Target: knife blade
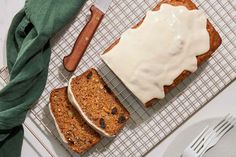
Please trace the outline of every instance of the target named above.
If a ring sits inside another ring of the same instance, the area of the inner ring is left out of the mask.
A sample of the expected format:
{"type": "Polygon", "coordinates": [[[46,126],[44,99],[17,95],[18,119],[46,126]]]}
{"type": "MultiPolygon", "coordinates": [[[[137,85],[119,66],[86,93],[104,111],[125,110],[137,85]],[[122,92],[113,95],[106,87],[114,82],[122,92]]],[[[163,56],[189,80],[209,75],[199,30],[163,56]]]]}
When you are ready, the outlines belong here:
{"type": "Polygon", "coordinates": [[[94,35],[102,20],[112,1],[113,0],[96,0],[94,4],[92,5],[90,9],[91,13],[90,19],[89,20],[77,38],[71,53],[69,55],[65,56],[63,60],[63,64],[65,69],[70,72],[74,72],[76,69],[89,44],[94,35]]]}
{"type": "Polygon", "coordinates": [[[97,8],[105,14],[109,7],[112,1],[113,0],[96,0],[94,4],[97,8]]]}

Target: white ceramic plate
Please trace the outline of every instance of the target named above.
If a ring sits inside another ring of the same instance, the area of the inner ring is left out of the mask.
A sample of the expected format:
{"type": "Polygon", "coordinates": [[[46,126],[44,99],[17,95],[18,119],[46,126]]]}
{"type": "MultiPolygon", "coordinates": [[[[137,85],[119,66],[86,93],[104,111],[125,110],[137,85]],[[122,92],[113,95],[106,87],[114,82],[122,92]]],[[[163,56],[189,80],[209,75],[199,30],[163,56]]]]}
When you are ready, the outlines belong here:
{"type": "MultiPolygon", "coordinates": [[[[187,128],[176,137],[167,149],[163,157],[180,157],[183,151],[194,138],[208,125],[213,126],[218,123],[221,119],[222,118],[217,118],[215,119],[210,119],[202,121],[192,125],[191,126],[187,128]]],[[[217,144],[204,155],[204,157],[236,157],[236,127],[234,127],[226,134],[223,137],[217,144]]]]}

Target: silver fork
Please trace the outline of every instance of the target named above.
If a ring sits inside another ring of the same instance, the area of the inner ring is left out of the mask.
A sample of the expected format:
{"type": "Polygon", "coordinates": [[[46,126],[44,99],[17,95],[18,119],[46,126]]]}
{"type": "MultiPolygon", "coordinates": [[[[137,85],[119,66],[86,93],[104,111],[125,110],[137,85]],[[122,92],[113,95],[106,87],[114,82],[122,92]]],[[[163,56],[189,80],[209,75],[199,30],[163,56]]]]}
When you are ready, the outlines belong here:
{"type": "Polygon", "coordinates": [[[216,144],[221,138],[225,134],[233,127],[236,122],[236,119],[231,116],[229,114],[222,120],[213,128],[206,127],[193,141],[184,151],[182,155],[182,157],[202,157],[205,153],[208,150],[216,144]]]}
{"type": "Polygon", "coordinates": [[[182,155],[182,157],[199,157],[200,155],[200,153],[199,152],[203,150],[206,142],[210,140],[213,136],[212,136],[214,132],[211,128],[207,126],[194,140],[190,143],[184,151],[182,155]]]}
{"type": "Polygon", "coordinates": [[[229,130],[233,128],[236,123],[236,119],[231,115],[230,117],[229,113],[225,118],[216,125],[213,129],[214,133],[213,134],[213,138],[207,141],[206,143],[206,147],[199,152],[200,153],[200,157],[202,157],[206,152],[207,151],[215,145],[216,145],[216,144],[229,130]]]}

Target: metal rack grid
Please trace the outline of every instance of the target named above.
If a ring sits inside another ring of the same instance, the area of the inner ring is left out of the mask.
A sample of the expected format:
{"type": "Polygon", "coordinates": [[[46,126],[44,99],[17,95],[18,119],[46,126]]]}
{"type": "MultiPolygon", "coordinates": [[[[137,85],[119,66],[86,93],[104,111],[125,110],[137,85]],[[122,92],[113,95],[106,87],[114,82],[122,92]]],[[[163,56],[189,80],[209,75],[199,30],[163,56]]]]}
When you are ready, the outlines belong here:
{"type": "MultiPolygon", "coordinates": [[[[162,100],[152,107],[147,109],[139,102],[100,59],[99,54],[123,33],[127,29],[138,22],[145,16],[145,12],[153,8],[158,2],[157,0],[113,0],[113,3],[93,39],[88,49],[75,73],[71,74],[64,71],[62,64],[63,57],[70,52],[77,37],[88,18],[90,6],[93,2],[89,0],[85,5],[83,9],[73,21],[63,30],[57,34],[52,41],[52,52],[47,83],[46,87],[41,97],[37,103],[32,109],[29,115],[42,130],[47,134],[56,138],[61,143],[71,156],[79,156],[67,147],[60,138],[53,123],[48,110],[49,96],[51,90],[59,87],[66,86],[69,78],[73,75],[78,75],[91,67],[96,67],[101,75],[131,114],[131,117],[123,131],[115,138],[103,138],[101,142],[82,156],[140,156],[144,155],[178,127],[222,90],[225,87],[236,78],[236,1],[224,0],[220,1],[214,0],[198,0],[194,1],[200,9],[205,11],[213,25],[220,34],[222,38],[223,42],[211,59],[200,67],[198,70],[174,89],[162,100]]],[[[6,69],[1,69],[0,74],[1,78],[6,81],[8,77],[6,69]]]]}

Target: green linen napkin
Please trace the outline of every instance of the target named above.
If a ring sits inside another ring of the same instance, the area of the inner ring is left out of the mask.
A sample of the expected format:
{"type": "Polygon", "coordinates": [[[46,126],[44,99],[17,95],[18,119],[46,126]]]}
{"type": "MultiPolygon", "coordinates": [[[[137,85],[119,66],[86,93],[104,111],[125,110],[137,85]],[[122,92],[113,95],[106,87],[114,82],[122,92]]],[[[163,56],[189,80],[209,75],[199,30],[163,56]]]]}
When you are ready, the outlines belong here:
{"type": "Polygon", "coordinates": [[[79,12],[86,0],[27,0],[24,7],[14,18],[8,33],[7,46],[7,61],[10,77],[10,81],[0,92],[0,157],[16,157],[21,155],[21,149],[23,138],[23,130],[22,123],[24,122],[27,112],[35,101],[39,98],[42,93],[46,83],[49,63],[50,59],[50,48],[49,39],[61,28],[65,25],[79,12]]]}

